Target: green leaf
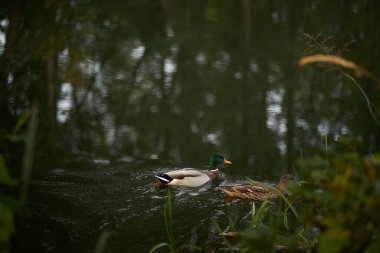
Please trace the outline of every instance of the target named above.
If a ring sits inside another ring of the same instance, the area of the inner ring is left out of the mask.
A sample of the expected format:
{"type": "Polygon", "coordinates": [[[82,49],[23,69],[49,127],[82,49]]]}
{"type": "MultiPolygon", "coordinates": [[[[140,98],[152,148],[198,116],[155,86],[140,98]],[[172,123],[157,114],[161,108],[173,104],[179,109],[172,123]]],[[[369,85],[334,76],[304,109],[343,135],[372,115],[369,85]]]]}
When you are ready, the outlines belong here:
{"type": "Polygon", "coordinates": [[[318,248],[318,252],[323,253],[334,253],[341,252],[344,245],[348,242],[349,236],[349,231],[346,230],[342,228],[336,227],[338,228],[333,228],[321,234],[320,237],[318,248]]]}
{"type": "Polygon", "coordinates": [[[265,200],[260,207],[257,213],[254,217],[252,222],[254,226],[258,226],[259,223],[263,221],[264,218],[267,213],[268,209],[268,204],[271,203],[267,200],[265,200]]]}

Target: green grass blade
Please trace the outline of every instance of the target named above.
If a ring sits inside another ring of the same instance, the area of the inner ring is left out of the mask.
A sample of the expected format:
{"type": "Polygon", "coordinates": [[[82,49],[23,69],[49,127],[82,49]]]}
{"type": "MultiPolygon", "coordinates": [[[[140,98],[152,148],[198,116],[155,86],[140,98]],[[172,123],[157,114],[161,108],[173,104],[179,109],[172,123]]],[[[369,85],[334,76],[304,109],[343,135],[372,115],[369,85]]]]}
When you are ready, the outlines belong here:
{"type": "Polygon", "coordinates": [[[151,249],[148,253],[152,253],[159,249],[163,247],[168,247],[172,253],[174,251],[170,246],[168,243],[160,243],[158,244],[151,249]]]}
{"type": "Polygon", "coordinates": [[[280,190],[273,186],[269,184],[264,183],[255,181],[247,177],[247,179],[253,183],[257,184],[262,185],[271,189],[277,192],[277,193],[288,205],[299,222],[302,224],[301,220],[297,212],[294,207],[290,202],[283,194],[280,190]]]}
{"type": "Polygon", "coordinates": [[[101,253],[105,252],[106,245],[108,240],[111,236],[111,232],[107,230],[104,231],[100,234],[102,235],[100,235],[95,247],[94,253],[101,253]]]}
{"type": "Polygon", "coordinates": [[[258,213],[254,216],[253,223],[253,224],[256,228],[260,222],[262,222],[268,210],[268,204],[271,203],[267,200],[265,200],[262,204],[257,212],[258,213]]]}
{"type": "Polygon", "coordinates": [[[164,211],[164,216],[165,228],[167,236],[169,242],[167,243],[160,243],[153,247],[149,252],[153,252],[163,247],[168,247],[171,253],[172,252],[176,252],[174,237],[173,229],[172,214],[171,192],[170,188],[168,188],[168,189],[167,198],[166,206],[165,204],[164,211]]]}
{"type": "Polygon", "coordinates": [[[285,210],[284,215],[283,223],[287,231],[290,232],[290,227],[289,226],[288,219],[287,210],[285,210]]]}
{"type": "Polygon", "coordinates": [[[348,74],[344,72],[343,71],[343,75],[348,79],[357,87],[364,99],[367,107],[372,117],[378,126],[379,127],[380,127],[380,123],[379,121],[373,112],[372,109],[370,101],[368,97],[364,91],[361,87],[356,81],[354,78],[353,78],[348,74]]]}
{"type": "Polygon", "coordinates": [[[21,202],[25,204],[27,200],[28,188],[32,172],[33,163],[34,159],[34,149],[37,131],[38,121],[38,106],[34,105],[31,110],[32,110],[26,139],[25,148],[25,155],[23,161],[22,171],[21,178],[21,192],[20,196],[21,202]]]}
{"type": "Polygon", "coordinates": [[[226,237],[223,233],[223,232],[219,225],[216,221],[214,221],[214,225],[217,229],[219,233],[219,234],[223,240],[224,242],[224,243],[230,251],[233,251],[233,247],[232,246],[226,237]]]}
{"type": "Polygon", "coordinates": [[[252,202],[252,223],[254,221],[256,213],[256,207],[255,202],[252,202]]]}
{"type": "Polygon", "coordinates": [[[173,229],[172,216],[172,209],[171,196],[171,192],[170,188],[168,188],[168,192],[167,203],[164,209],[164,217],[166,230],[170,248],[175,249],[175,245],[173,229]]]}
{"type": "Polygon", "coordinates": [[[269,208],[267,212],[268,214],[269,224],[272,229],[276,228],[277,231],[277,227],[275,227],[274,220],[274,216],[273,209],[269,208]]]}

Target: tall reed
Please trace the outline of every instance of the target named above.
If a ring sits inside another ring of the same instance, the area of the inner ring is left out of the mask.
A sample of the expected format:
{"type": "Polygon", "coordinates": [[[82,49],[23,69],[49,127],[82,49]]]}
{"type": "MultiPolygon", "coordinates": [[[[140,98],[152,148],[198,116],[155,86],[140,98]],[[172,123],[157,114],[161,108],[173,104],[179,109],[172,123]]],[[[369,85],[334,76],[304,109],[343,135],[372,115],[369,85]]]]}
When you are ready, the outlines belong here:
{"type": "Polygon", "coordinates": [[[31,110],[31,114],[27,133],[25,141],[25,152],[24,156],[21,177],[21,187],[20,198],[21,202],[25,204],[27,201],[29,184],[32,172],[34,157],[35,144],[37,132],[38,122],[38,107],[35,103],[31,110]]]}
{"type": "Polygon", "coordinates": [[[172,253],[176,252],[175,247],[172,219],[172,210],[171,195],[171,191],[170,187],[168,187],[167,194],[167,200],[166,204],[164,208],[164,216],[165,228],[167,236],[168,242],[166,243],[167,242],[160,243],[154,246],[148,253],[152,253],[161,248],[166,247],[168,248],[171,253],[172,253]]]}

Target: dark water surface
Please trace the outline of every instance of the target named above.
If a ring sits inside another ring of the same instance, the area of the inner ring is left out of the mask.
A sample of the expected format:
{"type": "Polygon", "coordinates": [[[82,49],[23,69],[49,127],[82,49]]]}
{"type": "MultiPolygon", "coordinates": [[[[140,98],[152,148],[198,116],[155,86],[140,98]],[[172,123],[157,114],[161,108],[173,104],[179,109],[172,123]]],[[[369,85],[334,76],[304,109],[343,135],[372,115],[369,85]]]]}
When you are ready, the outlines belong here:
{"type": "MultiPolygon", "coordinates": [[[[33,216],[30,231],[39,237],[30,237],[30,244],[33,250],[47,252],[92,252],[102,231],[110,231],[112,235],[107,246],[109,252],[146,252],[158,243],[167,241],[163,211],[167,196],[167,188],[156,189],[153,184],[152,176],[169,168],[141,167],[136,168],[133,164],[103,164],[93,163],[91,168],[72,169],[68,171],[57,169],[50,174],[32,183],[31,207],[33,211],[33,216]]],[[[218,189],[217,185],[226,185],[240,180],[222,174],[221,180],[207,184],[200,188],[174,188],[172,194],[173,214],[175,239],[179,245],[183,244],[202,247],[205,251],[223,247],[213,222],[218,222],[223,228],[228,228],[227,216],[222,213],[230,213],[237,227],[247,227],[251,206],[248,202],[241,202],[231,201],[218,189]]]]}
{"type": "MultiPolygon", "coordinates": [[[[146,252],[157,243],[166,241],[162,208],[166,201],[166,190],[156,190],[152,185],[154,175],[159,172],[184,167],[207,167],[209,156],[215,152],[223,153],[233,164],[224,171],[225,179],[198,189],[176,189],[173,194],[174,234],[179,243],[201,246],[205,251],[221,247],[213,220],[227,227],[226,219],[222,214],[231,203],[234,220],[239,221],[249,214],[250,204],[229,202],[216,186],[242,180],[246,177],[274,182],[285,172],[293,172],[298,158],[314,156],[324,150],[325,140],[330,147],[340,135],[362,138],[362,152],[369,153],[380,149],[380,131],[358,89],[341,74],[341,70],[318,65],[299,68],[298,61],[306,53],[324,53],[329,50],[364,67],[376,75],[380,75],[380,1],[249,1],[178,1],[162,0],[104,1],[6,1],[0,11],[0,86],[1,133],[11,133],[18,119],[34,105],[38,106],[39,127],[35,153],[35,164],[29,194],[29,202],[32,218],[26,232],[26,248],[38,252],[89,252],[93,250],[101,232],[105,230],[113,231],[106,252],[146,252]],[[312,35],[321,46],[320,50],[312,52],[305,50],[311,41],[304,38],[305,33],[312,35]],[[350,44],[348,51],[343,48],[350,44]]],[[[0,148],[7,156],[12,174],[16,177],[21,166],[21,154],[17,148],[0,148]]],[[[378,106],[379,92],[373,80],[358,78],[359,83],[374,106],[378,106]]],[[[244,221],[237,223],[244,227],[244,221]]]]}

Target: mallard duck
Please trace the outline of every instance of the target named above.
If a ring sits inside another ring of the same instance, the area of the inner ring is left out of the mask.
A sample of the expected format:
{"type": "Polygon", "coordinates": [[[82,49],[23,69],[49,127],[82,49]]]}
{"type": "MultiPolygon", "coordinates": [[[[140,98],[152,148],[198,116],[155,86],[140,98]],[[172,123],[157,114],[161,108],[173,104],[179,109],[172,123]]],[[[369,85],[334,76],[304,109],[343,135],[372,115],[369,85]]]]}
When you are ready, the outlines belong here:
{"type": "Polygon", "coordinates": [[[158,179],[157,186],[168,185],[181,186],[194,187],[198,187],[206,183],[219,177],[219,169],[227,165],[231,165],[231,162],[224,158],[224,156],[220,154],[213,154],[210,159],[210,170],[198,170],[190,168],[186,168],[179,170],[171,171],[154,176],[158,179]]]}
{"type": "MultiPolygon", "coordinates": [[[[263,185],[265,184],[248,183],[242,184],[232,185],[220,187],[221,190],[226,193],[229,197],[234,198],[245,199],[257,201],[263,201],[267,199],[274,199],[280,194],[276,191],[270,187],[263,185]]],[[[287,193],[287,184],[289,181],[293,181],[293,175],[289,174],[284,174],[280,179],[277,188],[283,193],[287,193]]]]}

